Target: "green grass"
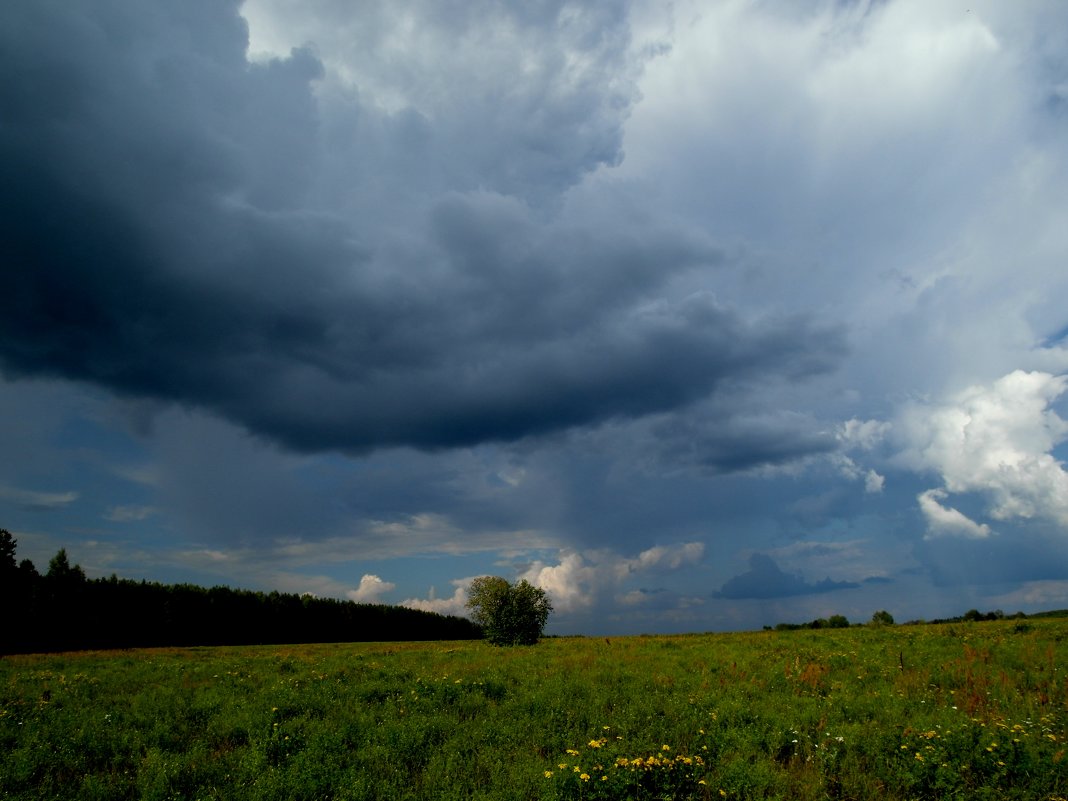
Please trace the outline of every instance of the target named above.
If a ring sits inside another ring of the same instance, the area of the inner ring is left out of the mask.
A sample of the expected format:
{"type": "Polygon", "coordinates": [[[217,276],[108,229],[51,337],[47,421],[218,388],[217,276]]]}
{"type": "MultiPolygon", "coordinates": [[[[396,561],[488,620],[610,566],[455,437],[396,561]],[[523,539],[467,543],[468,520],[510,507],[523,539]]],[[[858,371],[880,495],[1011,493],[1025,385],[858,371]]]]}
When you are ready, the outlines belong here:
{"type": "Polygon", "coordinates": [[[498,649],[481,642],[177,649],[5,657],[0,663],[0,798],[201,799],[461,799],[732,798],[738,799],[931,798],[1063,799],[1068,793],[1068,675],[1068,619],[950,625],[605,639],[550,639],[533,648],[498,649]]]}

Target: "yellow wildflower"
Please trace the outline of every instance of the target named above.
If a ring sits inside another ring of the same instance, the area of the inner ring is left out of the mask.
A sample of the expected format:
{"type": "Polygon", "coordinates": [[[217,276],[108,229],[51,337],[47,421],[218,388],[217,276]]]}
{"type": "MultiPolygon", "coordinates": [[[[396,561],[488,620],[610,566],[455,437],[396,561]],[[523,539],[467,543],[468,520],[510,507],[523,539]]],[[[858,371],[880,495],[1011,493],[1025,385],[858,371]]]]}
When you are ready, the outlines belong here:
{"type": "Polygon", "coordinates": [[[544,777],[546,778],[550,778],[553,776],[553,772],[549,770],[545,770],[547,771],[544,771],[544,777]]]}
{"type": "Polygon", "coordinates": [[[581,781],[588,781],[590,778],[589,774],[582,772],[579,777],[581,781]]]}

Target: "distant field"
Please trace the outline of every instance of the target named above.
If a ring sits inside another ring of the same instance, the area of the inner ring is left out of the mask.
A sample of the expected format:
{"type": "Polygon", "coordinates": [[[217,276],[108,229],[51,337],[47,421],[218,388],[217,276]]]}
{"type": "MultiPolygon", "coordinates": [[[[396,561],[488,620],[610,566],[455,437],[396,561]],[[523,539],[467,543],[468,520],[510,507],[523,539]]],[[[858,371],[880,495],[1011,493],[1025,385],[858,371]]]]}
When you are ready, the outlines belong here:
{"type": "Polygon", "coordinates": [[[938,798],[1063,799],[1068,795],[1068,619],[661,637],[548,640],[533,648],[498,649],[481,642],[203,648],[6,657],[0,661],[0,798],[159,799],[553,799],[557,798],[906,799],[938,798]]]}

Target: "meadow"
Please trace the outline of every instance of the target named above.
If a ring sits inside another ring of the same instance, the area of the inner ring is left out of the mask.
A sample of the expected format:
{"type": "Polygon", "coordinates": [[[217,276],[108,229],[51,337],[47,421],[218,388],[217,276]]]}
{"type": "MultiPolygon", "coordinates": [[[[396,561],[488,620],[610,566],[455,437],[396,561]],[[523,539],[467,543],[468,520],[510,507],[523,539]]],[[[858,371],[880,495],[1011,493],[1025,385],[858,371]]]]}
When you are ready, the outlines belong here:
{"type": "Polygon", "coordinates": [[[535,647],[497,648],[479,641],[155,649],[4,657],[0,663],[0,798],[23,799],[720,799],[1041,799],[1063,801],[1068,795],[1067,620],[1019,621],[648,637],[547,639],[535,647]]]}

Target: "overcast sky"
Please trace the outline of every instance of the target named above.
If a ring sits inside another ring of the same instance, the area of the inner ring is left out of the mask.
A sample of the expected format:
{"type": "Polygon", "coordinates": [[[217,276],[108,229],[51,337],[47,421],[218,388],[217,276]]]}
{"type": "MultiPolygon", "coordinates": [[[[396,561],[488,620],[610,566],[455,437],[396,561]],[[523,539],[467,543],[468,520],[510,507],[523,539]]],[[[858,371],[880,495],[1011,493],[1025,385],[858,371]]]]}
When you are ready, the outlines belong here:
{"type": "Polygon", "coordinates": [[[856,623],[885,608],[900,621],[1000,608],[1008,612],[1068,607],[1068,113],[1068,11],[1061,1],[607,2],[448,0],[13,0],[0,5],[0,519],[40,570],[61,546],[90,574],[301,592],[461,613],[470,578],[487,573],[546,588],[556,609],[549,631],[593,634],[740,629],[842,613],[856,623]]]}

